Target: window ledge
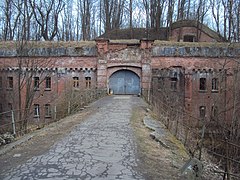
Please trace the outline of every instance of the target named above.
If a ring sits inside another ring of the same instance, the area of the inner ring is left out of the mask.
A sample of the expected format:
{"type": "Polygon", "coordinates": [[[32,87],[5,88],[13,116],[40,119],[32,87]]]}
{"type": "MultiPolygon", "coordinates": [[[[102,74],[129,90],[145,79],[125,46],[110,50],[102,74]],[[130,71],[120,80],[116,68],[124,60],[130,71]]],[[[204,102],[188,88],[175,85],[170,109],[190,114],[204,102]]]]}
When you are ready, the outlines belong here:
{"type": "Polygon", "coordinates": [[[212,93],[218,93],[220,91],[218,90],[212,90],[212,93]]]}
{"type": "Polygon", "coordinates": [[[6,88],[7,91],[12,91],[14,89],[12,88],[6,88]]]}
{"type": "Polygon", "coordinates": [[[51,91],[51,88],[45,88],[45,91],[51,91]]]}
{"type": "Polygon", "coordinates": [[[206,90],[199,90],[199,93],[206,93],[208,91],[206,90]]]}
{"type": "Polygon", "coordinates": [[[45,118],[53,118],[49,115],[46,115],[45,118]]]}

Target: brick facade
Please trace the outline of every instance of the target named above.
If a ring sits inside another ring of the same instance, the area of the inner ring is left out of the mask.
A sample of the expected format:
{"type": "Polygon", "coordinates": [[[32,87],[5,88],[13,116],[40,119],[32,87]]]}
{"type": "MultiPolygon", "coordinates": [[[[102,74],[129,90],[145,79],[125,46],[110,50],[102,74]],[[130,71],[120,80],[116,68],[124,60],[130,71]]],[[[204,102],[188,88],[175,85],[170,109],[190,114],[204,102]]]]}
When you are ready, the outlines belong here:
{"type": "MultiPolygon", "coordinates": [[[[202,47],[197,45],[185,46],[168,45],[163,46],[154,44],[154,41],[145,39],[135,42],[112,42],[107,39],[97,39],[95,47],[91,47],[89,51],[69,50],[60,50],[69,53],[60,55],[38,54],[37,56],[23,57],[24,61],[21,72],[30,75],[31,88],[34,84],[34,77],[39,77],[40,84],[38,89],[33,91],[34,95],[33,104],[40,106],[40,114],[47,110],[43,108],[47,105],[53,106],[61,95],[71,90],[104,89],[107,94],[109,91],[108,81],[116,71],[127,70],[134,72],[140,78],[140,86],[142,95],[151,102],[151,93],[156,92],[168,93],[167,88],[170,90],[168,96],[174,100],[178,99],[178,103],[185,109],[197,116],[201,116],[200,107],[205,108],[205,113],[206,117],[210,118],[212,109],[217,105],[219,110],[226,108],[231,109],[232,97],[232,91],[234,76],[234,69],[240,51],[236,48],[220,47],[216,46],[202,47]],[[46,77],[51,77],[51,88],[46,89],[46,77]],[[164,81],[165,91],[160,87],[162,78],[164,81]],[[200,87],[201,82],[204,87],[200,87]]],[[[8,54],[2,53],[0,61],[0,80],[1,102],[0,107],[2,112],[10,110],[10,103],[13,109],[18,109],[18,89],[14,88],[18,86],[19,64],[19,57],[8,52],[8,54]],[[13,89],[7,89],[8,77],[13,77],[13,89]]],[[[25,84],[21,93],[23,100],[27,93],[26,85],[25,84]]],[[[212,41],[210,36],[205,35],[201,37],[203,41],[212,41]]],[[[21,106],[25,108],[25,102],[23,101],[21,106]]],[[[223,117],[228,117],[227,111],[223,117]]],[[[44,53],[54,52],[45,50],[44,53]]],[[[172,32],[174,37],[176,32],[172,32]]],[[[39,117],[44,119],[44,115],[39,117]]]]}

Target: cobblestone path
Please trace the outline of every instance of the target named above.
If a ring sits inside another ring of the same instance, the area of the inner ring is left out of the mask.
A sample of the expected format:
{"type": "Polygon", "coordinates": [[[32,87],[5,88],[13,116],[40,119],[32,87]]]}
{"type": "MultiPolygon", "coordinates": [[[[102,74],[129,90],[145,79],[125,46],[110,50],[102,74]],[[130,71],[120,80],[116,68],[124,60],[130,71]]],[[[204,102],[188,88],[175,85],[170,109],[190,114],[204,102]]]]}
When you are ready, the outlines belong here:
{"type": "Polygon", "coordinates": [[[64,179],[95,179],[99,180],[103,179],[107,179],[111,180],[116,179],[122,179],[126,180],[135,179],[144,179],[140,172],[137,171],[137,158],[135,154],[136,150],[136,145],[134,139],[132,130],[130,126],[131,109],[135,106],[143,104],[142,100],[140,98],[132,96],[111,96],[97,102],[94,106],[98,106],[97,111],[90,115],[85,121],[80,124],[69,134],[58,142],[46,153],[32,158],[28,162],[17,167],[6,173],[4,179],[25,179],[29,180],[34,179],[55,179],[59,180],[64,179]]]}

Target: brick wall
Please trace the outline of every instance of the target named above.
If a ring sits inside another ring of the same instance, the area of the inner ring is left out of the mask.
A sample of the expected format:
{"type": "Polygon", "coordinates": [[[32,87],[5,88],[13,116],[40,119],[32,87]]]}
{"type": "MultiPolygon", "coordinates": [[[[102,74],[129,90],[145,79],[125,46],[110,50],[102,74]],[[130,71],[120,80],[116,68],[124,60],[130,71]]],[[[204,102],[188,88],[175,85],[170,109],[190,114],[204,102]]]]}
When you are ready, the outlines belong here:
{"type": "MultiPolygon", "coordinates": [[[[54,52],[53,50],[49,51],[45,51],[45,56],[29,57],[22,57],[24,71],[30,71],[34,69],[34,63],[37,65],[35,70],[39,73],[43,72],[43,76],[51,75],[52,84],[51,91],[44,91],[44,83],[40,86],[40,90],[36,92],[35,98],[33,104],[40,104],[40,107],[44,107],[45,104],[53,103],[62,94],[70,89],[81,90],[86,90],[86,78],[91,78],[91,88],[105,89],[108,93],[108,85],[109,79],[113,73],[122,70],[129,70],[140,76],[142,95],[148,100],[150,100],[150,93],[156,90],[155,88],[158,81],[153,73],[153,69],[160,70],[167,69],[171,72],[173,69],[183,75],[177,80],[177,86],[181,91],[173,96],[183,92],[185,109],[193,113],[197,116],[200,116],[199,107],[203,106],[206,107],[206,115],[210,118],[212,106],[217,103],[221,105],[225,103],[225,107],[230,108],[232,101],[232,88],[234,84],[233,75],[233,68],[237,67],[237,63],[240,52],[238,48],[230,48],[227,46],[218,46],[202,47],[198,44],[190,46],[180,45],[175,45],[161,46],[153,45],[153,41],[146,40],[142,40],[138,43],[126,42],[117,43],[104,39],[96,40],[96,47],[78,49],[78,48],[69,49],[59,56],[46,56],[54,52]],[[229,89],[227,94],[225,90],[212,91],[212,82],[213,78],[220,78],[221,72],[226,72],[226,80],[222,82],[225,88],[229,89]],[[206,91],[203,92],[199,91],[200,78],[206,78],[206,91]],[[79,86],[73,88],[73,78],[78,78],[79,86]],[[33,66],[29,66],[28,62],[31,62],[33,66]]],[[[11,97],[15,97],[17,93],[9,92],[4,89],[7,76],[13,76],[17,80],[19,58],[15,57],[13,53],[7,56],[5,52],[0,58],[1,76],[4,77],[3,82],[3,89],[1,90],[1,98],[5,99],[3,103],[7,104],[11,97]]],[[[166,76],[168,80],[175,77],[166,76]]],[[[23,91],[21,96],[25,97],[25,91],[23,91]]],[[[17,105],[17,102],[11,102],[12,104],[17,105]]],[[[61,52],[59,49],[57,55],[61,52]]]]}

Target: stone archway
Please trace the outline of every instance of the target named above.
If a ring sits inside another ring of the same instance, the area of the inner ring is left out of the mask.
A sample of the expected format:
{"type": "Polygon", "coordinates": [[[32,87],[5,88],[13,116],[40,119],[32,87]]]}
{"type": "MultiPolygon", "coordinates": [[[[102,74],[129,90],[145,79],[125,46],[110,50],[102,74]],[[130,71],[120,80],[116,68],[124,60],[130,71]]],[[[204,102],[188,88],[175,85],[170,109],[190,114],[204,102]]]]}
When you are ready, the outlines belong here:
{"type": "Polygon", "coordinates": [[[140,78],[137,74],[132,71],[128,70],[118,70],[111,75],[109,79],[109,90],[112,91],[113,94],[129,94],[136,95],[140,94],[140,78]]]}

